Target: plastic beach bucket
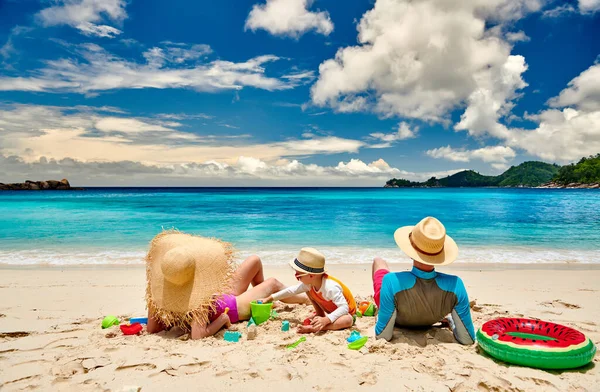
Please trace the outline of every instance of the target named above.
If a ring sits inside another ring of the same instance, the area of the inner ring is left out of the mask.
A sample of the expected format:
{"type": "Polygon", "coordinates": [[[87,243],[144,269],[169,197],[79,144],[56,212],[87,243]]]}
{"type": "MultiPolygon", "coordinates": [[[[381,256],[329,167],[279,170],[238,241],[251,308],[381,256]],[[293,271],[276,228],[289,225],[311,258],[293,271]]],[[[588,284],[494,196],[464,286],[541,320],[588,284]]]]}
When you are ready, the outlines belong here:
{"type": "Polygon", "coordinates": [[[272,307],[272,303],[260,304],[256,303],[256,301],[252,301],[250,304],[251,306],[251,310],[252,318],[257,325],[258,325],[268,320],[270,317],[272,307]]]}

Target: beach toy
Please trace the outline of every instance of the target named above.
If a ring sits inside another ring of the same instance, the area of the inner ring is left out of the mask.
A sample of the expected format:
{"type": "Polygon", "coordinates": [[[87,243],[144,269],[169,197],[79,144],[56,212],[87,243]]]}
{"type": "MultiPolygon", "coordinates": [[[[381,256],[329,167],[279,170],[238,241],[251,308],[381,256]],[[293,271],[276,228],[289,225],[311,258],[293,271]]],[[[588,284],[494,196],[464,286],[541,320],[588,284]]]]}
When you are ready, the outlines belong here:
{"type": "Polygon", "coordinates": [[[141,332],[143,328],[141,324],[139,323],[136,323],[132,324],[124,324],[120,325],[120,328],[124,335],[135,335],[141,332]]]}
{"type": "Polygon", "coordinates": [[[272,309],[270,315],[270,319],[273,320],[279,317],[278,312],[277,314],[276,310],[272,309]]]}
{"type": "Polygon", "coordinates": [[[284,331],[284,332],[289,331],[290,328],[289,321],[285,320],[282,323],[282,325],[281,330],[284,331]]]}
{"type": "Polygon", "coordinates": [[[255,323],[253,318],[251,317],[248,322],[247,324],[247,328],[248,327],[252,325],[256,325],[256,323],[255,323]]]}
{"type": "Polygon", "coordinates": [[[301,343],[307,340],[305,336],[303,336],[295,342],[291,344],[286,346],[286,348],[291,349],[295,348],[296,347],[301,343]]]}
{"type": "Polygon", "coordinates": [[[228,314],[229,310],[230,310],[229,307],[227,307],[225,308],[223,313],[226,314],[228,314]]]}
{"type": "Polygon", "coordinates": [[[224,340],[230,342],[238,342],[241,336],[241,333],[236,331],[226,331],[224,335],[224,340]]]}
{"type": "Polygon", "coordinates": [[[255,301],[252,301],[250,305],[251,305],[251,309],[252,317],[257,326],[266,321],[269,320],[271,314],[272,304],[273,303],[259,304],[255,301]]]}
{"type": "Polygon", "coordinates": [[[259,304],[263,304],[263,301],[261,300],[257,300],[256,303],[259,304]]]}
{"type": "Polygon", "coordinates": [[[359,310],[356,311],[356,316],[358,317],[362,317],[363,315],[361,311],[359,310]]]}
{"type": "Polygon", "coordinates": [[[366,335],[365,337],[361,337],[358,339],[348,344],[348,348],[354,350],[358,350],[364,346],[368,339],[368,338],[366,335]]]}
{"type": "Polygon", "coordinates": [[[596,352],[596,348],[592,341],[582,333],[572,328],[557,324],[540,320],[519,318],[498,318],[484,323],[477,333],[477,341],[480,348],[492,357],[510,363],[542,369],[569,369],[583,366],[592,361],[596,352]]]}
{"type": "Polygon", "coordinates": [[[146,317],[139,317],[135,318],[130,318],[129,320],[129,324],[139,323],[142,324],[147,324],[148,320],[148,318],[146,317]]]}
{"type": "Polygon", "coordinates": [[[347,337],[347,342],[350,343],[351,343],[357,340],[362,337],[358,331],[352,331],[352,332],[348,338],[347,337]]]}
{"type": "Polygon", "coordinates": [[[120,323],[119,319],[117,317],[109,315],[110,316],[106,316],[102,321],[102,329],[105,329],[111,327],[115,325],[119,325],[120,323]]]}
{"type": "Polygon", "coordinates": [[[257,328],[255,324],[252,324],[247,327],[247,340],[253,340],[256,338],[257,334],[257,328]]]}
{"type": "Polygon", "coordinates": [[[306,318],[303,322],[303,324],[304,326],[311,325],[311,320],[310,318],[306,318]]]}
{"type": "Polygon", "coordinates": [[[359,304],[358,311],[360,312],[362,316],[374,316],[376,311],[376,305],[368,301],[363,301],[359,304]]]}

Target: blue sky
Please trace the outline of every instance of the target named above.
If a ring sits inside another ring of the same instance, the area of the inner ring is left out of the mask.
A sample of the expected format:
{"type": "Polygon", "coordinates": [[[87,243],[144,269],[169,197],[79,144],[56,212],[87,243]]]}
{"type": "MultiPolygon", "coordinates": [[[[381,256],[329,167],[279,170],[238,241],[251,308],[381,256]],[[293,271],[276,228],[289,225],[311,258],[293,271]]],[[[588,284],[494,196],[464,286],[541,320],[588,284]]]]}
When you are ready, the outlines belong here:
{"type": "Polygon", "coordinates": [[[346,1],[268,0],[203,2],[136,0],[0,0],[0,165],[3,182],[66,177],[78,185],[134,185],[379,186],[392,177],[418,180],[445,175],[467,168],[494,175],[526,160],[539,160],[565,164],[600,150],[600,0],[558,1],[528,0],[402,0],[346,1]]]}

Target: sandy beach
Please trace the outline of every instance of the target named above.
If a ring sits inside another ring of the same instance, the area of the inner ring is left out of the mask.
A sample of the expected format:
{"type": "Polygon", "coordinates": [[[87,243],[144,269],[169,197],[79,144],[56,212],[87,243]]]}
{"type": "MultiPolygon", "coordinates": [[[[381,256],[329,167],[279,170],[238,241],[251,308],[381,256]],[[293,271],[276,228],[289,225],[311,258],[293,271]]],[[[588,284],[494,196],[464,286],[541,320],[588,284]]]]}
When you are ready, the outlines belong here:
{"type": "MultiPolygon", "coordinates": [[[[234,324],[231,328],[244,334],[238,344],[223,341],[223,330],[214,337],[198,341],[189,340],[181,331],[174,330],[156,335],[124,336],[117,327],[105,330],[100,329],[101,318],[112,313],[122,319],[145,315],[145,271],[142,265],[137,267],[0,268],[0,389],[4,391],[23,390],[131,391],[188,390],[303,390],[327,391],[344,390],[491,391],[595,391],[600,382],[599,357],[584,368],[568,371],[546,371],[503,364],[479,353],[476,346],[462,346],[455,343],[450,330],[438,328],[417,331],[396,329],[393,342],[376,341],[373,336],[374,317],[364,317],[357,320],[356,329],[371,338],[360,351],[352,351],[345,346],[349,330],[307,336],[307,340],[291,351],[284,346],[299,339],[293,327],[311,313],[310,307],[278,304],[279,318],[260,325],[256,340],[246,341],[245,323],[234,324]],[[282,320],[289,320],[292,329],[289,333],[280,330],[282,320]]],[[[462,276],[474,305],[471,312],[477,329],[485,321],[500,316],[533,317],[574,327],[588,335],[597,346],[600,342],[600,308],[597,301],[600,290],[600,267],[593,265],[478,265],[458,264],[440,270],[462,276]]],[[[367,299],[372,293],[369,265],[330,265],[330,272],[348,285],[358,299],[367,299]]],[[[294,284],[293,275],[287,267],[267,267],[266,275],[276,277],[286,284],[294,284]]],[[[409,264],[394,264],[394,271],[407,270],[409,264]]]]}

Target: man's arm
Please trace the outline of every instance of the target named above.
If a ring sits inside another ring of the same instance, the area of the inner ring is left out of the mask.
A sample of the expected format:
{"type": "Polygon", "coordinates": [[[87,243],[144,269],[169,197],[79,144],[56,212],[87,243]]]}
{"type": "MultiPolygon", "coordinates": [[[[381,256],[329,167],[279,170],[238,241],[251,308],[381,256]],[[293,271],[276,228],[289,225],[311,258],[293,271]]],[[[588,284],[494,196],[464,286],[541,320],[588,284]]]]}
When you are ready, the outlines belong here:
{"type": "Polygon", "coordinates": [[[380,296],[380,304],[377,322],[375,327],[376,339],[384,339],[389,342],[392,339],[396,316],[395,298],[395,294],[392,282],[393,274],[388,274],[383,278],[380,296]]]}
{"type": "Polygon", "coordinates": [[[475,343],[475,333],[470,311],[470,306],[468,296],[464,284],[461,279],[457,277],[455,292],[458,302],[451,314],[452,318],[451,326],[453,331],[454,336],[459,343],[465,345],[469,345],[475,343]]]}

